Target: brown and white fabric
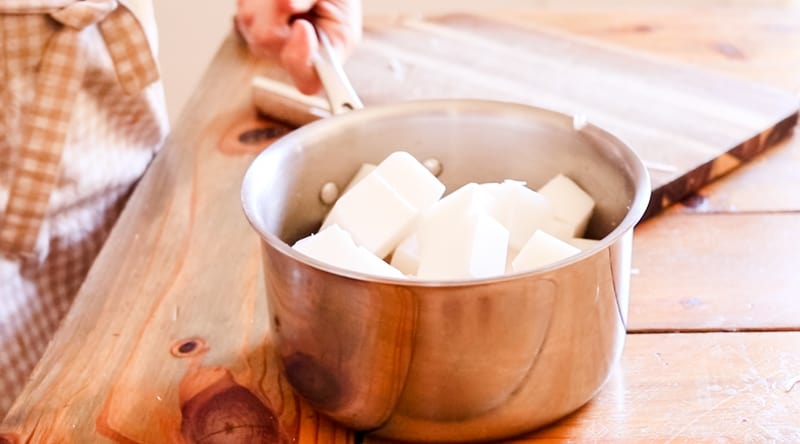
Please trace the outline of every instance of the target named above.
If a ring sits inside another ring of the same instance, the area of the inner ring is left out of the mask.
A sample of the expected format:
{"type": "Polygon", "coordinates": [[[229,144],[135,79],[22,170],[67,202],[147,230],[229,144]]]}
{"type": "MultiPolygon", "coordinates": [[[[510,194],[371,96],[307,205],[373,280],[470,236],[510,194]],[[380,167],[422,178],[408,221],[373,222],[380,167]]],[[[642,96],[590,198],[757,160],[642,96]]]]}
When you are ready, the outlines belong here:
{"type": "Polygon", "coordinates": [[[152,11],[144,1],[90,0],[0,0],[0,419],[6,413],[59,324],[120,211],[133,185],[144,171],[168,131],[162,90],[155,61],[155,40],[152,11]]]}

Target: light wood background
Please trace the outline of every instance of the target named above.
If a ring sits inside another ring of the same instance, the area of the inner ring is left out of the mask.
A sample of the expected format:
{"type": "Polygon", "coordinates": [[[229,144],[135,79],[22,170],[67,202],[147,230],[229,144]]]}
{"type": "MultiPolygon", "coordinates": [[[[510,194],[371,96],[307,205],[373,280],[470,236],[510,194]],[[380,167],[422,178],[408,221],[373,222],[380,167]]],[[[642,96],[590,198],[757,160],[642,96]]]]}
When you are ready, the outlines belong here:
{"type": "MultiPolygon", "coordinates": [[[[159,59],[166,92],[170,120],[175,121],[229,29],[236,6],[236,0],[217,0],[203,2],[200,8],[195,0],[155,0],[156,17],[159,27],[160,54],[159,59]]],[[[652,0],[498,0],[491,1],[478,0],[362,0],[365,15],[424,14],[452,12],[489,12],[503,10],[603,9],[609,5],[642,8],[662,7],[665,3],[652,0]]],[[[800,0],[673,0],[668,3],[671,8],[689,5],[723,6],[736,8],[746,6],[768,7],[773,6],[800,6],[800,0]]]]}

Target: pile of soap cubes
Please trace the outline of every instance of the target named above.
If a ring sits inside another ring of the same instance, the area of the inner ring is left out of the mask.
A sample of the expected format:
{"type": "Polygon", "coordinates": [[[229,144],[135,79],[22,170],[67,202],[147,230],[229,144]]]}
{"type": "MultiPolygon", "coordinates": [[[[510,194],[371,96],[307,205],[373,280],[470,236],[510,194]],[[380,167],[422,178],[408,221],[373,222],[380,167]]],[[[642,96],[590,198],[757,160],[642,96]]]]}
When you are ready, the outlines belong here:
{"type": "Polygon", "coordinates": [[[428,280],[470,280],[532,270],[572,256],[598,241],[583,238],[595,204],[591,196],[563,174],[554,177],[537,191],[528,188],[524,182],[509,179],[499,183],[469,183],[444,196],[445,186],[420,162],[407,152],[396,151],[377,165],[364,164],[328,213],[319,232],[297,241],[293,247],[300,253],[337,267],[385,278],[428,280]]]}

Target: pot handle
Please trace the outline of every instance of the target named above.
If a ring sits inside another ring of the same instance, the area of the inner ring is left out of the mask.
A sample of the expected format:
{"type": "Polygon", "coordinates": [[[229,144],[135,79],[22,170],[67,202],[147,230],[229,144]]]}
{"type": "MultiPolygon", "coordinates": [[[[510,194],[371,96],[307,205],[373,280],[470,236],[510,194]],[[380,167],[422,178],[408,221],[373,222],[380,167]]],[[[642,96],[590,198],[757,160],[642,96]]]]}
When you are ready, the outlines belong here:
{"type": "Polygon", "coordinates": [[[319,52],[313,60],[313,63],[325,91],[333,114],[340,114],[350,110],[363,108],[363,104],[350,83],[332,47],[329,39],[324,31],[317,27],[317,33],[319,40],[319,52]]]}

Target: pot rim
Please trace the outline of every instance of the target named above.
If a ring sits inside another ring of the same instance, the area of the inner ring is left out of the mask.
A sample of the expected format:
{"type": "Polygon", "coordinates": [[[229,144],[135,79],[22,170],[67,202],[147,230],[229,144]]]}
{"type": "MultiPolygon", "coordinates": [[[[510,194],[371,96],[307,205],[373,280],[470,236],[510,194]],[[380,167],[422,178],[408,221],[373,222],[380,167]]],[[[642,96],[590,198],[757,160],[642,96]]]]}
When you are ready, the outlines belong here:
{"type": "Polygon", "coordinates": [[[258,164],[268,162],[277,150],[288,149],[313,133],[326,131],[329,127],[346,125],[349,121],[370,120],[393,115],[407,115],[423,111],[460,112],[467,110],[478,110],[492,114],[528,115],[556,121],[560,124],[572,126],[575,120],[584,116],[573,116],[549,109],[521,103],[479,99],[425,99],[362,108],[314,121],[287,134],[259,153],[246,170],[241,186],[241,204],[248,222],[260,236],[262,241],[282,254],[327,273],[364,282],[425,288],[432,287],[457,287],[483,285],[543,275],[579,262],[609,247],[630,230],[641,220],[649,203],[651,192],[649,173],[638,154],[626,143],[611,133],[589,122],[576,127],[576,132],[585,132],[623,148],[625,160],[628,168],[632,170],[635,193],[626,214],[613,230],[590,248],[572,256],[532,270],[476,279],[427,280],[392,278],[372,275],[338,267],[315,259],[299,252],[274,234],[257,224],[255,192],[250,191],[250,184],[256,182],[250,177],[255,175],[258,164]]]}

